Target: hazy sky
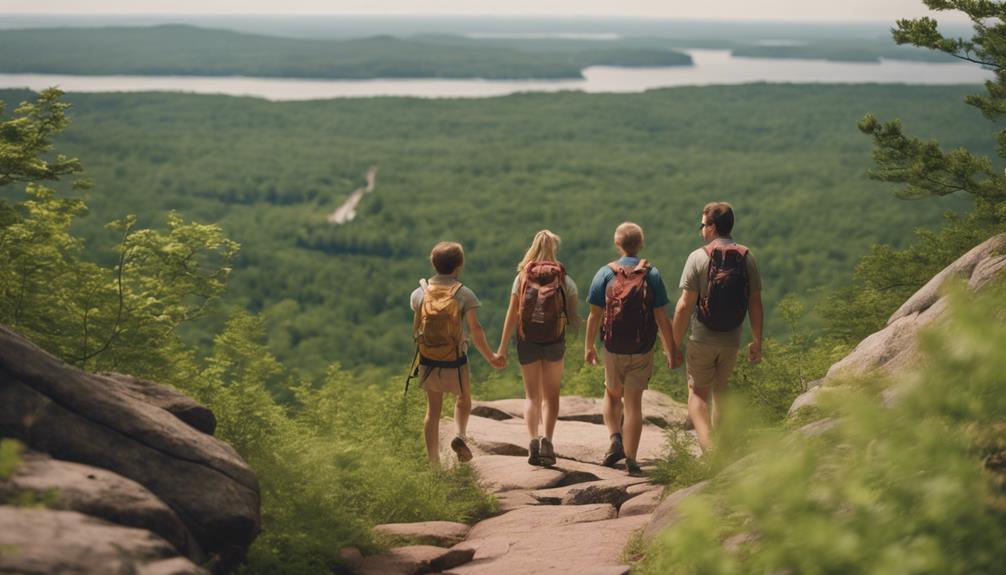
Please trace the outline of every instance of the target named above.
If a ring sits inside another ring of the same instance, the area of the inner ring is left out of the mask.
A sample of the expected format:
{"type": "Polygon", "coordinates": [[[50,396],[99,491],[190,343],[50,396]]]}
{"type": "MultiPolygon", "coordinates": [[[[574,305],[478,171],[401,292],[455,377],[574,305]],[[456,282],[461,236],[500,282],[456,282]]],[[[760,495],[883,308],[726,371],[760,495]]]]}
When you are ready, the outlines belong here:
{"type": "Polygon", "coordinates": [[[721,0],[709,2],[694,0],[282,0],[85,0],[0,0],[0,13],[39,14],[260,14],[403,15],[412,14],[431,15],[499,15],[608,16],[748,20],[878,20],[889,21],[897,18],[924,15],[929,11],[920,0],[721,0]]]}

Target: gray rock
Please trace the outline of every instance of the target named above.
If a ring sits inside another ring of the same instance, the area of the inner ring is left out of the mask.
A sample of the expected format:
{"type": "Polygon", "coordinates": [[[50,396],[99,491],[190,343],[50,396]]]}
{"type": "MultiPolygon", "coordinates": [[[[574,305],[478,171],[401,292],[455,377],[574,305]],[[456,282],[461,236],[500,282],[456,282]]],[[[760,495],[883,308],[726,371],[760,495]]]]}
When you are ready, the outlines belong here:
{"type": "Polygon", "coordinates": [[[665,498],[654,511],[647,524],[643,533],[643,540],[648,543],[661,531],[673,524],[677,517],[677,509],[681,502],[693,495],[699,493],[707,487],[709,481],[704,481],[683,489],[676,491],[665,498]]]}
{"type": "Polygon", "coordinates": [[[98,375],[108,378],[116,385],[121,392],[164,409],[192,427],[206,434],[214,435],[217,423],[215,416],[212,411],[189,397],[169,386],[146,380],[135,378],[131,376],[112,372],[105,372],[98,375]]]}
{"type": "Polygon", "coordinates": [[[562,470],[530,466],[524,459],[506,456],[491,455],[478,457],[472,460],[472,464],[480,476],[483,486],[491,492],[496,493],[512,490],[525,490],[552,487],[558,484],[565,474],[562,470]]]}
{"type": "Polygon", "coordinates": [[[98,519],[75,512],[32,508],[0,507],[0,573],[14,573],[26,575],[46,575],[56,573],[134,573],[140,575],[209,575],[186,558],[178,557],[175,547],[147,530],[112,525],[98,519]]]}
{"type": "Polygon", "coordinates": [[[601,503],[607,503],[618,509],[623,502],[631,498],[627,491],[628,487],[634,485],[648,483],[647,478],[640,478],[623,476],[618,478],[583,483],[531,492],[532,496],[543,504],[560,505],[581,505],[601,503]]]}
{"type": "Polygon", "coordinates": [[[619,517],[625,517],[637,515],[647,515],[653,513],[660,504],[663,490],[658,488],[649,490],[637,495],[633,496],[622,504],[619,510],[619,517]]]}
{"type": "Polygon", "coordinates": [[[194,562],[203,563],[206,558],[188,530],[172,509],[141,485],[108,471],[90,466],[55,460],[41,453],[29,452],[22,454],[20,463],[14,474],[6,480],[0,480],[0,503],[8,501],[19,493],[28,492],[43,496],[51,493],[52,500],[48,507],[55,509],[80,512],[119,525],[144,529],[159,535],[194,562]]]}
{"type": "Polygon", "coordinates": [[[399,541],[406,541],[410,543],[419,543],[443,547],[450,547],[462,541],[470,530],[470,526],[462,523],[443,521],[428,521],[425,522],[385,524],[374,526],[373,533],[384,539],[394,542],[399,541]]]}
{"type": "MultiPolygon", "coordinates": [[[[955,277],[971,278],[973,271],[986,259],[1000,260],[1002,255],[1006,250],[1006,234],[1000,234],[989,239],[968,252],[935,276],[903,304],[888,320],[888,326],[903,318],[920,313],[934,304],[941,296],[940,290],[948,279],[955,277]]],[[[999,265],[1001,271],[1001,264],[986,264],[986,267],[999,265]]],[[[987,271],[983,271],[983,275],[987,276],[987,271]]]]}
{"type": "Polygon", "coordinates": [[[258,481],[254,473],[229,445],[194,429],[170,413],[109,384],[110,379],[90,374],[65,364],[7,329],[0,328],[0,435],[17,438],[30,447],[59,459],[107,469],[141,484],[176,511],[205,552],[219,556],[223,566],[232,565],[242,557],[260,529],[258,481]]]}

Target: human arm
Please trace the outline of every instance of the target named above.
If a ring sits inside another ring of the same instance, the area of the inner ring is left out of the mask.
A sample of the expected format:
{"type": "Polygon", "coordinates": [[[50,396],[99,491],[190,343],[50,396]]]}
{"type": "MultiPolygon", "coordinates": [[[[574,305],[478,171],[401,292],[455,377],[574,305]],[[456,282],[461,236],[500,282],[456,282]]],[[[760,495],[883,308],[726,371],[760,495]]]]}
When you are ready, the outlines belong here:
{"type": "Polygon", "coordinates": [[[668,369],[673,369],[677,366],[674,362],[675,344],[671,324],[667,314],[667,305],[655,309],[654,314],[667,363],[668,369]]]}
{"type": "Polygon", "coordinates": [[[600,327],[604,312],[604,308],[591,304],[588,318],[584,343],[584,360],[587,365],[596,365],[598,362],[596,348],[596,340],[600,327]]]}
{"type": "Polygon", "coordinates": [[[692,290],[684,289],[676,304],[674,315],[672,322],[672,337],[675,344],[674,363],[675,367],[679,366],[683,363],[681,347],[682,348],[690,319],[698,299],[698,292],[692,290]]]}
{"type": "Polygon", "coordinates": [[[492,366],[498,369],[504,367],[505,361],[500,355],[491,351],[483,328],[477,317],[477,313],[474,308],[464,314],[472,338],[472,342],[476,348],[492,366]]]}
{"type": "Polygon", "coordinates": [[[751,326],[753,340],[748,347],[748,361],[752,363],[757,363],[761,361],[762,357],[763,313],[763,307],[761,297],[761,290],[750,292],[748,303],[748,313],[751,326]]]}
{"type": "Polygon", "coordinates": [[[517,316],[519,309],[519,296],[516,294],[511,294],[509,306],[506,314],[503,328],[497,354],[505,358],[507,355],[509,342],[516,327],[517,320],[517,316]]]}

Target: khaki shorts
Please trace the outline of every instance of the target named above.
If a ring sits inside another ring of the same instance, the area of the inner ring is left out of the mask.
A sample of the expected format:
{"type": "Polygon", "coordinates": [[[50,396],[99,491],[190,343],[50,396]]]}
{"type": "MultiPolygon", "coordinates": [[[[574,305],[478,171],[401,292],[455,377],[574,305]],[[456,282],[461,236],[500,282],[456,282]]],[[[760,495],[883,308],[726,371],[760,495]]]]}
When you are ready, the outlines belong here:
{"type": "Polygon", "coordinates": [[[464,395],[471,395],[469,366],[465,364],[459,368],[439,368],[419,365],[419,384],[422,389],[429,391],[445,393],[451,393],[457,396],[462,396],[462,384],[464,389],[464,395]],[[459,370],[460,368],[460,383],[459,380],[459,370]]]}
{"type": "Polygon", "coordinates": [[[622,389],[629,389],[646,390],[653,371],[653,350],[642,354],[617,354],[608,352],[605,348],[602,352],[605,371],[605,386],[615,392],[621,392],[622,389]]]}
{"type": "Polygon", "coordinates": [[[736,364],[739,348],[734,346],[721,346],[689,340],[685,356],[685,364],[689,388],[707,389],[711,387],[724,388],[727,384],[736,364]]]}

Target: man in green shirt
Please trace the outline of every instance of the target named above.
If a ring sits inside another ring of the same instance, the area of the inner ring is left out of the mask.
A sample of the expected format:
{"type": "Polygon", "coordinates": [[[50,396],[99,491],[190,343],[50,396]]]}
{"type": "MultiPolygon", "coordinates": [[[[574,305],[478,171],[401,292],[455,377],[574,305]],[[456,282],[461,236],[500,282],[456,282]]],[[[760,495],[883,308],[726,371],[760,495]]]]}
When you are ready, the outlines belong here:
{"type": "Polygon", "coordinates": [[[757,263],[752,253],[735,242],[731,235],[734,224],[734,214],[731,206],[723,201],[705,205],[699,227],[706,245],[689,254],[680,281],[681,295],[677,303],[672,324],[673,336],[676,343],[676,364],[680,364],[682,343],[690,321],[691,333],[684,359],[689,389],[688,410],[703,452],[711,447],[711,429],[721,420],[724,400],[739,351],[745,308],[750,321],[753,339],[748,348],[748,362],[757,363],[762,356],[763,309],[761,299],[762,282],[757,263]],[[710,269],[714,256],[719,267],[729,273],[713,274],[719,277],[732,277],[724,284],[716,278],[718,292],[710,296],[710,269]],[[741,301],[729,296],[730,291],[740,294],[741,301]]]}

